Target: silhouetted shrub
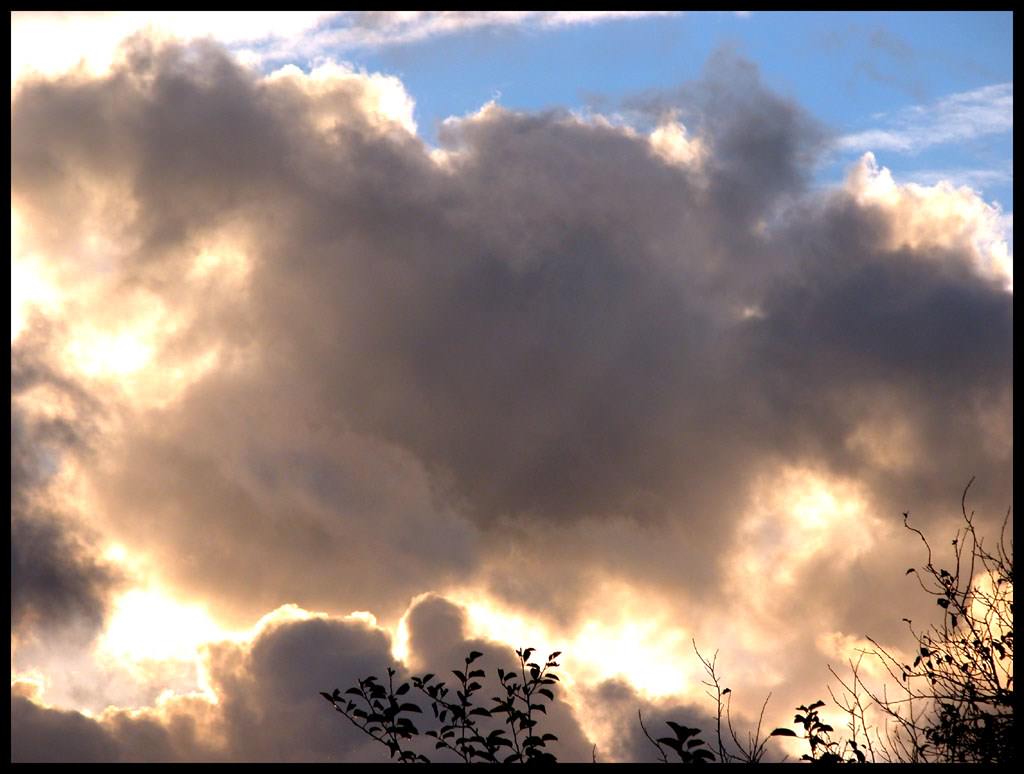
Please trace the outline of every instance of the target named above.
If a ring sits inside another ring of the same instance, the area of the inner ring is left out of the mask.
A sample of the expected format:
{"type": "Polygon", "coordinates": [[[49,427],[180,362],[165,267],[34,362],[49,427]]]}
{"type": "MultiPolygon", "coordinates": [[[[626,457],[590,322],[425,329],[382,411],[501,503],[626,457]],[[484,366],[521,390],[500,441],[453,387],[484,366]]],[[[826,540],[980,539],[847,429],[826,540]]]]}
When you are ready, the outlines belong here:
{"type": "Polygon", "coordinates": [[[483,689],[486,670],[469,668],[483,654],[474,650],[466,657],[463,670],[451,670],[459,684],[453,690],[431,673],[414,677],[394,688],[395,669],[388,667],[388,689],[372,676],[357,681],[359,686],[320,694],[354,725],[389,750],[391,758],[404,762],[430,762],[429,757],[406,746],[421,732],[409,715],[422,713],[420,706],[404,697],[414,688],[429,700],[436,727],[424,731],[423,735],[434,739],[434,750],[449,749],[465,762],[555,763],[557,758],[545,749],[548,742],[557,741],[557,735],[538,731],[538,713],[547,714],[546,700],[554,700],[553,688],[560,679],[551,669],[558,666],[559,651],[550,654],[543,666],[530,660],[536,649],[515,650],[520,663],[518,672],[496,668],[499,688],[489,708],[483,706],[473,697],[483,689]],[[482,721],[500,719],[507,728],[481,726],[482,721]]]}

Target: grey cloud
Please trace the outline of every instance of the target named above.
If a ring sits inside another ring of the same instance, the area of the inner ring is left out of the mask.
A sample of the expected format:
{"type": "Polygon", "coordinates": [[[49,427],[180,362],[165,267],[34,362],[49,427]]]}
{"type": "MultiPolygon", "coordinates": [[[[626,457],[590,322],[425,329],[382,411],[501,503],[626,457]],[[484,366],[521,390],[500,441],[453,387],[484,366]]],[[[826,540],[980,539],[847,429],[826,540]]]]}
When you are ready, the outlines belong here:
{"type": "MultiPolygon", "coordinates": [[[[527,648],[537,643],[514,643],[504,644],[481,639],[471,639],[466,636],[466,613],[464,609],[437,595],[429,595],[417,603],[409,612],[407,620],[413,672],[420,675],[434,673],[450,687],[457,684],[450,670],[464,668],[464,659],[474,650],[484,655],[472,664],[474,668],[482,668],[487,673],[478,697],[485,708],[490,705],[489,697],[502,694],[496,675],[497,668],[518,672],[520,666],[514,648],[527,648]]],[[[579,762],[589,760],[591,747],[572,710],[561,695],[564,689],[555,688],[555,700],[547,703],[547,712],[537,715],[542,733],[552,733],[559,738],[546,748],[562,762],[579,762]]],[[[539,663],[548,654],[534,653],[531,659],[539,663]]],[[[497,721],[492,727],[501,727],[497,721]]]]}
{"type": "Polygon", "coordinates": [[[11,634],[24,635],[78,632],[88,638],[100,628],[106,613],[107,597],[120,580],[117,572],[96,557],[95,535],[48,492],[48,483],[66,456],[89,457],[88,443],[83,436],[90,426],[86,418],[95,408],[87,395],[61,375],[50,370],[39,356],[48,338],[34,325],[12,349],[11,474],[11,634]],[[43,417],[31,415],[17,401],[28,389],[40,386],[50,387],[79,408],[82,416],[76,420],[63,416],[43,417]]]}
{"type": "Polygon", "coordinates": [[[34,513],[30,516],[14,511],[11,520],[11,597],[12,631],[35,630],[50,630],[83,624],[91,631],[97,631],[106,615],[106,595],[114,586],[118,575],[92,555],[73,522],[55,515],[34,513]]]}
{"type": "MultiPolygon", "coordinates": [[[[706,707],[671,703],[656,703],[642,699],[628,684],[621,680],[607,680],[583,692],[583,697],[589,710],[599,722],[612,729],[605,747],[599,747],[595,754],[598,762],[655,763],[661,760],[658,748],[644,735],[644,728],[655,740],[675,735],[665,721],[671,721],[687,727],[701,729],[698,737],[703,740],[717,761],[719,757],[715,732],[716,718],[706,707]]],[[[722,739],[730,753],[735,752],[735,745],[728,739],[727,730],[723,729],[727,735],[722,739]]],[[[679,762],[672,750],[664,746],[663,751],[671,762],[679,762]]],[[[713,710],[714,704],[709,702],[708,706],[713,710]]]]}
{"type": "MultiPolygon", "coordinates": [[[[893,515],[910,508],[935,525],[972,472],[980,475],[978,511],[1002,516],[1013,459],[991,450],[975,405],[995,405],[1012,384],[1012,296],[967,272],[964,253],[887,248],[892,214],[805,188],[823,133],[797,106],[764,90],[752,65],[719,55],[699,84],[645,99],[644,110],[685,107],[711,152],[702,172],[664,164],[641,139],[552,112],[525,116],[497,110],[450,125],[443,139],[453,156],[449,171],[434,164],[417,138],[373,126],[351,84],[323,97],[307,96],[286,81],[262,82],[207,44],[185,48],[141,48],[106,80],[35,83],[21,87],[12,105],[12,197],[51,248],[72,256],[79,232],[46,227],[54,202],[75,202],[82,180],[122,179],[131,207],[111,208],[110,228],[129,237],[117,268],[124,283],[144,282],[197,322],[178,337],[183,347],[225,341],[228,354],[254,353],[247,365],[210,374],[162,412],[137,413],[123,437],[102,439],[104,466],[94,471],[105,528],[153,551],[173,582],[243,617],[287,601],[339,612],[359,608],[396,616],[414,594],[481,575],[510,602],[569,621],[592,573],[615,573],[715,601],[717,576],[756,479],[781,462],[812,466],[865,483],[873,513],[893,515]],[[190,297],[180,282],[200,238],[229,223],[240,225],[251,243],[251,276],[244,290],[190,297]],[[908,422],[919,447],[904,468],[891,467],[845,443],[852,432],[884,409],[908,422]],[[312,116],[328,107],[337,124],[328,132],[315,128],[312,116]],[[81,114],[81,133],[59,118],[81,114]]],[[[836,576],[834,594],[843,595],[849,580],[836,576]]]]}
{"type": "Polygon", "coordinates": [[[11,695],[11,762],[74,762],[112,760],[115,745],[110,736],[96,722],[78,712],[47,709],[22,696],[11,695]]]}
{"type": "Polygon", "coordinates": [[[392,661],[386,636],[359,623],[317,619],[273,624],[248,647],[227,643],[209,645],[210,681],[220,701],[213,706],[201,699],[175,698],[159,712],[149,711],[137,716],[120,709],[94,720],[78,713],[46,708],[23,696],[12,696],[12,761],[157,761],[310,761],[371,760],[378,756],[369,739],[329,709],[318,692],[336,683],[345,687],[370,673],[381,673],[392,661]]]}
{"type": "MultiPolygon", "coordinates": [[[[325,703],[319,691],[344,690],[370,674],[386,679],[387,667],[398,669],[398,679],[408,679],[408,672],[392,659],[388,636],[359,622],[317,619],[272,623],[250,646],[225,642],[208,646],[209,680],[219,698],[217,706],[189,697],[173,699],[158,712],[130,713],[119,709],[94,720],[79,713],[42,707],[27,696],[12,694],[12,761],[40,761],[264,761],[268,762],[359,761],[387,761],[387,750],[364,735],[325,703]]],[[[451,683],[450,669],[463,667],[463,659],[473,648],[486,652],[479,663],[492,675],[497,664],[510,668],[515,657],[508,647],[484,640],[466,640],[460,628],[462,610],[436,597],[422,603],[410,613],[411,643],[425,645],[425,652],[414,652],[423,673],[431,671],[451,683]]],[[[590,748],[567,704],[556,698],[542,726],[559,737],[557,750],[560,760],[582,760],[590,748]]],[[[419,725],[425,731],[431,722],[428,708],[419,725]]],[[[424,747],[427,756],[440,760],[444,756],[424,747]]],[[[425,697],[411,697],[426,708],[425,697]]]]}

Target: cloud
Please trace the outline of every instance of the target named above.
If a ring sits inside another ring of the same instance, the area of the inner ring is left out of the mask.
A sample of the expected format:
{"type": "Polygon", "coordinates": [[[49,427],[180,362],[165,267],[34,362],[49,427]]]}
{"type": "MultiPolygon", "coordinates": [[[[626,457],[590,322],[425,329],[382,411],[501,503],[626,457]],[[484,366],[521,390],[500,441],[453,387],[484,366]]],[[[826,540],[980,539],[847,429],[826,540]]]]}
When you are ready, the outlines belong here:
{"type": "MultiPolygon", "coordinates": [[[[653,644],[659,659],[690,658],[689,637],[720,646],[744,695],[774,689],[781,708],[806,701],[821,632],[859,633],[866,616],[882,639],[897,637],[899,618],[928,608],[891,612],[877,601],[904,598],[901,573],[916,546],[899,538],[899,514],[910,507],[924,527],[942,532],[966,478],[978,472],[976,510],[1000,517],[1012,485],[1012,286],[1002,224],[972,191],[903,185],[865,157],[842,186],[823,191],[807,184],[827,135],[799,106],[764,89],[754,65],[720,53],[698,82],[636,103],[701,152],[666,154],[666,138],[557,111],[529,114],[491,107],[442,127],[443,162],[415,135],[395,82],[342,68],[267,77],[239,65],[215,43],[163,44],[138,37],[106,76],[25,81],[12,100],[12,204],[23,227],[18,251],[44,261],[62,302],[33,308],[52,324],[45,341],[20,332],[13,346],[91,400],[94,411],[61,414],[93,451],[76,470],[76,518],[144,560],[165,589],[202,602],[223,626],[238,628],[287,603],[337,614],[369,609],[391,628],[420,594],[469,589],[493,610],[526,616],[541,629],[585,648],[585,632],[605,632],[603,642],[653,644]],[[110,341],[136,343],[108,357],[110,341]]],[[[212,647],[210,674],[226,757],[243,760],[362,756],[323,714],[320,681],[390,664],[387,637],[333,617],[268,628],[253,644],[212,647]],[[301,749],[277,746],[283,730],[304,740],[301,749]]],[[[461,615],[435,600],[426,623],[412,621],[413,651],[442,656],[461,615]]],[[[677,693],[693,701],[703,689],[683,669],[677,693]]],[[[591,748],[570,730],[576,754],[588,761],[591,748]]],[[[615,664],[589,672],[602,682],[615,664]]]]}
{"type": "Polygon", "coordinates": [[[45,349],[47,334],[39,326],[25,332],[20,344],[12,349],[11,482],[11,634],[25,638],[77,631],[89,638],[103,623],[108,595],[118,583],[118,573],[96,556],[93,531],[84,525],[55,490],[55,476],[64,457],[89,455],[85,436],[90,424],[88,417],[92,402],[77,386],[51,371],[42,358],[33,357],[28,343],[45,349]],[[51,409],[63,403],[71,408],[70,416],[38,411],[39,394],[47,398],[51,409]]]}
{"type": "MultiPolygon", "coordinates": [[[[214,643],[206,647],[203,661],[209,689],[217,696],[216,704],[201,694],[163,695],[154,707],[128,711],[111,707],[94,717],[44,706],[38,697],[12,692],[12,760],[17,762],[238,761],[338,761],[387,761],[387,751],[325,705],[319,691],[344,690],[370,674],[386,679],[387,668],[398,669],[398,679],[407,680],[410,674],[391,656],[388,636],[368,621],[307,614],[294,608],[283,608],[265,617],[250,641],[214,643]]],[[[474,648],[485,653],[475,665],[489,674],[482,696],[494,693],[496,666],[511,668],[516,661],[510,647],[493,642],[464,639],[457,625],[461,610],[437,597],[412,608],[408,619],[413,644],[426,643],[427,649],[417,654],[421,674],[432,672],[451,685],[450,669],[462,667],[464,657],[474,648]]],[[[568,704],[556,697],[543,719],[544,731],[560,737],[555,749],[561,761],[582,760],[590,749],[568,704]]],[[[408,698],[426,710],[416,719],[422,731],[432,727],[427,697],[410,693],[408,698]]],[[[433,760],[445,759],[444,753],[423,749],[433,760]]]]}
{"type": "Polygon", "coordinates": [[[550,29],[587,24],[605,23],[680,12],[652,11],[371,11],[367,12],[343,12],[321,23],[299,42],[281,37],[278,43],[263,49],[254,49],[252,55],[274,59],[299,55],[310,58],[330,53],[410,44],[430,39],[478,30],[499,29],[550,29]]]}
{"type": "Polygon", "coordinates": [[[168,40],[191,41],[210,38],[230,48],[239,60],[254,65],[291,61],[310,63],[346,52],[409,44],[438,37],[485,29],[521,29],[548,30],[570,26],[611,22],[680,12],[652,11],[375,11],[347,12],[297,11],[215,12],[13,12],[12,16],[12,85],[34,74],[53,76],[75,68],[94,74],[107,73],[115,62],[120,41],[139,33],[168,40]]]}
{"type": "Polygon", "coordinates": [[[905,153],[917,153],[931,146],[967,141],[982,136],[1012,131],[1013,124],[1013,83],[1000,83],[950,95],[926,105],[915,105],[890,114],[879,116],[883,126],[848,134],[838,138],[836,145],[839,149],[859,152],[884,150],[905,153]]]}

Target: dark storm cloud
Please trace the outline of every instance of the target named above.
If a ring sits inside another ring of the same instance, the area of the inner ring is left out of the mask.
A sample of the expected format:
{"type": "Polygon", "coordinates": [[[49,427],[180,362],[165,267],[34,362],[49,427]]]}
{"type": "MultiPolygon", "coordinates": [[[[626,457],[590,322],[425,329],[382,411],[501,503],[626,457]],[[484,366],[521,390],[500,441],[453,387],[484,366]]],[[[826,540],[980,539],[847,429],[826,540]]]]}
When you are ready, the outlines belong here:
{"type": "Polygon", "coordinates": [[[46,333],[33,325],[12,349],[11,476],[11,633],[21,635],[76,630],[92,635],[100,628],[106,613],[107,597],[116,584],[119,574],[96,557],[93,532],[84,526],[47,492],[48,483],[66,456],[88,456],[88,445],[83,435],[89,423],[62,417],[37,417],[20,407],[16,401],[32,388],[49,388],[77,407],[84,416],[94,407],[86,394],[64,377],[50,370],[37,354],[45,348],[46,333]]]}
{"type": "Polygon", "coordinates": [[[396,127],[383,130],[363,107],[374,86],[356,78],[316,93],[289,79],[261,80],[211,45],[154,48],[142,42],[108,78],[27,83],[12,104],[12,196],[42,244],[71,257],[80,232],[53,227],[52,207],[81,204],[127,245],[115,268],[124,283],[145,283],[195,323],[175,339],[185,351],[216,340],[241,364],[215,371],[163,412],[139,413],[123,437],[104,439],[104,467],[94,473],[110,529],[155,552],[174,582],[251,613],[278,604],[399,612],[414,593],[468,578],[482,565],[494,576],[493,588],[515,600],[525,587],[541,612],[559,591],[561,614],[587,592],[583,570],[596,569],[652,580],[666,589],[712,587],[756,478],[783,462],[865,482],[872,512],[891,514],[953,503],[971,472],[986,479],[978,511],[1004,512],[1012,456],[989,445],[977,406],[997,406],[1012,384],[1012,295],[968,271],[970,245],[892,249],[888,236],[902,225],[887,209],[857,203],[849,192],[813,193],[805,187],[824,132],[795,105],[764,90],[751,64],[719,55],[699,83],[646,101],[652,114],[676,107],[708,149],[704,162],[690,167],[664,163],[641,137],[553,112],[525,116],[494,108],[444,128],[448,166],[434,164],[418,140],[396,127]],[[190,295],[182,281],[203,239],[230,224],[244,232],[251,271],[244,288],[190,295]],[[884,424],[885,411],[908,424],[916,447],[902,468],[846,441],[869,421],[884,424]]]}
{"type": "Polygon", "coordinates": [[[102,720],[91,718],[80,713],[39,706],[31,698],[11,693],[11,760],[15,763],[45,762],[50,763],[214,761],[225,760],[220,752],[203,744],[197,735],[196,719],[186,712],[176,712],[165,718],[139,717],[120,710],[102,720]]]}
{"type": "MultiPolygon", "coordinates": [[[[210,684],[220,698],[216,706],[194,698],[175,698],[157,710],[134,714],[116,709],[94,720],[78,713],[42,707],[27,696],[12,694],[12,761],[289,761],[387,761],[388,752],[328,706],[319,691],[344,690],[370,674],[386,680],[387,667],[398,669],[398,679],[408,679],[408,673],[391,657],[388,636],[359,622],[315,618],[308,620],[282,620],[269,624],[251,644],[211,644],[208,659],[210,684]]],[[[467,640],[460,628],[463,611],[436,597],[414,607],[409,620],[410,642],[423,644],[430,650],[414,653],[422,675],[430,671],[452,685],[451,668],[463,668],[463,659],[474,648],[486,654],[475,666],[483,666],[490,677],[485,692],[492,689],[496,664],[511,668],[515,658],[509,647],[484,640],[467,640]]],[[[590,749],[569,707],[557,697],[543,721],[544,731],[560,737],[552,748],[561,760],[583,760],[590,749]]],[[[406,695],[426,710],[415,719],[422,732],[433,726],[426,698],[416,694],[406,695]]],[[[445,759],[428,738],[419,738],[417,749],[435,760],[445,759]]]]}

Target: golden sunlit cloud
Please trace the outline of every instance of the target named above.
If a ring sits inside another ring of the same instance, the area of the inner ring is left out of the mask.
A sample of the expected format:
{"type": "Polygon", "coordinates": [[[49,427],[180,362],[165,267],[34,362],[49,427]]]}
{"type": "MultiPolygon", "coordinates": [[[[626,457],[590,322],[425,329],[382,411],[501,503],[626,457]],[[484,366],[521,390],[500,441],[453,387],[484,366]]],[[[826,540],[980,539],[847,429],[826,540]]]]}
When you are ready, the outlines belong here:
{"type": "Polygon", "coordinates": [[[873,153],[867,151],[851,170],[846,181],[846,187],[861,204],[881,205],[895,216],[890,220],[894,226],[890,238],[892,249],[931,247],[968,249],[978,273],[1000,280],[1008,292],[1013,291],[1013,261],[1008,244],[1008,224],[998,204],[988,204],[977,193],[967,186],[956,187],[948,181],[940,181],[931,187],[913,183],[897,184],[888,168],[879,165],[873,153]]]}
{"type": "Polygon", "coordinates": [[[11,213],[11,339],[12,345],[24,329],[29,317],[34,310],[46,315],[54,315],[59,313],[62,299],[54,278],[48,268],[45,258],[37,255],[27,254],[24,247],[25,237],[23,219],[12,206],[11,213]]]}
{"type": "Polygon", "coordinates": [[[384,129],[399,126],[412,135],[416,134],[417,126],[413,117],[415,106],[414,101],[398,78],[377,73],[358,72],[349,66],[331,61],[327,61],[313,67],[307,74],[295,65],[286,65],[267,76],[269,82],[285,80],[295,84],[313,98],[315,109],[314,123],[320,131],[330,133],[339,122],[345,120],[346,116],[336,111],[345,104],[332,99],[333,94],[351,88],[359,97],[360,106],[365,116],[371,119],[374,124],[384,129]]]}
{"type": "Polygon", "coordinates": [[[628,583],[608,580],[594,588],[593,602],[582,611],[580,624],[576,629],[554,631],[540,620],[512,610],[486,594],[464,589],[449,590],[444,596],[466,608],[469,634],[506,643],[534,647],[540,652],[562,651],[566,684],[570,686],[577,682],[592,684],[611,679],[623,679],[643,696],[653,699],[684,696],[692,687],[692,667],[689,663],[690,633],[667,617],[667,604],[657,604],[651,592],[634,589],[628,583]]]}
{"type": "Polygon", "coordinates": [[[866,512],[864,496],[853,482],[832,479],[807,468],[786,467],[770,476],[763,476],[756,485],[751,508],[740,524],[740,543],[743,547],[732,564],[736,587],[745,593],[752,589],[752,600],[759,609],[767,609],[785,597],[780,594],[798,582],[802,565],[828,547],[841,547],[844,560],[849,561],[870,548],[880,535],[873,518],[866,512]]]}
{"type": "Polygon", "coordinates": [[[700,140],[689,135],[687,128],[672,115],[656,127],[650,135],[649,140],[652,150],[667,162],[687,167],[698,166],[706,156],[706,149],[700,140]]]}
{"type": "Polygon", "coordinates": [[[119,660],[137,662],[149,660],[189,660],[195,658],[202,644],[229,637],[229,633],[222,630],[201,605],[181,603],[160,590],[139,588],[127,591],[114,600],[110,620],[98,643],[98,651],[119,660]]]}

